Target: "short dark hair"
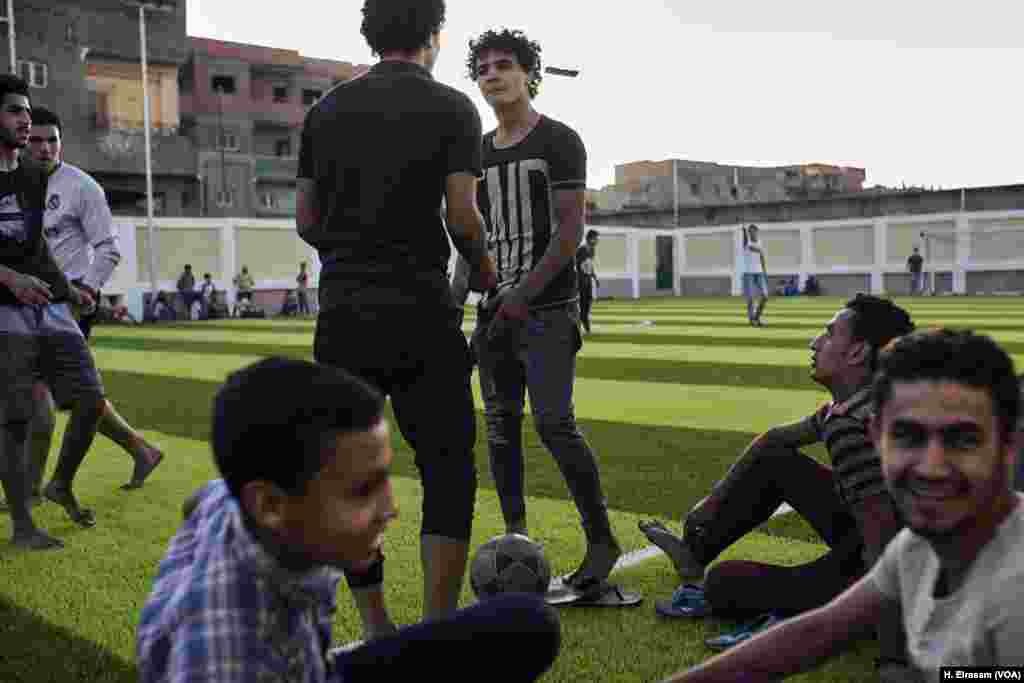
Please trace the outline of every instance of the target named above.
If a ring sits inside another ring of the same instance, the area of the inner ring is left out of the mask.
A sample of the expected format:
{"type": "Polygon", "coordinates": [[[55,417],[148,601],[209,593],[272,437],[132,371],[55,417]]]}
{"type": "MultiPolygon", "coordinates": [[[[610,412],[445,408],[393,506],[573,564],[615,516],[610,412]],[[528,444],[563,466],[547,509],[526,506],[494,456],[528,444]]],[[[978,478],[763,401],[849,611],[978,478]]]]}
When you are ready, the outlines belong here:
{"type": "Polygon", "coordinates": [[[503,29],[500,33],[490,29],[469,42],[469,55],[466,62],[469,78],[475,83],[478,79],[479,56],[485,51],[492,50],[509,52],[515,55],[516,60],[528,75],[527,84],[528,93],[531,100],[537,96],[542,78],[541,46],[536,42],[532,41],[520,30],[503,29]]]}
{"type": "Polygon", "coordinates": [[[384,403],[380,393],[358,378],[340,369],[296,359],[269,357],[230,374],[214,399],[211,435],[211,443],[216,466],[236,499],[247,482],[258,480],[270,481],[292,495],[302,495],[309,481],[323,468],[325,447],[335,435],[369,430],[382,420],[384,403]]]}
{"type": "Polygon", "coordinates": [[[31,116],[32,120],[32,125],[45,126],[55,126],[62,136],[62,124],[58,115],[49,109],[41,106],[33,107],[31,116]]]}
{"type": "Polygon", "coordinates": [[[859,292],[854,298],[846,302],[845,307],[853,311],[852,334],[855,339],[867,341],[870,345],[869,369],[874,371],[877,366],[879,351],[893,339],[914,332],[915,326],[908,311],[894,304],[891,300],[859,292]]]}
{"type": "Polygon", "coordinates": [[[429,44],[432,36],[439,33],[445,22],[445,0],[366,0],[362,9],[363,17],[361,31],[375,56],[394,51],[414,51],[429,44]]]}
{"type": "Polygon", "coordinates": [[[6,95],[10,94],[21,95],[30,99],[29,88],[28,84],[24,79],[12,74],[6,73],[0,75],[0,102],[4,99],[6,95]]]}
{"type": "Polygon", "coordinates": [[[592,238],[596,238],[600,236],[600,233],[595,229],[589,229],[586,234],[586,239],[588,240],[592,238]]]}
{"type": "Polygon", "coordinates": [[[1005,441],[1017,427],[1021,403],[1021,389],[1011,357],[989,337],[967,330],[960,331],[943,328],[913,333],[894,340],[879,355],[879,369],[874,382],[872,394],[875,414],[881,417],[883,408],[892,395],[894,382],[935,381],[948,381],[987,391],[992,399],[994,409],[1000,421],[1000,432],[1005,441]]]}

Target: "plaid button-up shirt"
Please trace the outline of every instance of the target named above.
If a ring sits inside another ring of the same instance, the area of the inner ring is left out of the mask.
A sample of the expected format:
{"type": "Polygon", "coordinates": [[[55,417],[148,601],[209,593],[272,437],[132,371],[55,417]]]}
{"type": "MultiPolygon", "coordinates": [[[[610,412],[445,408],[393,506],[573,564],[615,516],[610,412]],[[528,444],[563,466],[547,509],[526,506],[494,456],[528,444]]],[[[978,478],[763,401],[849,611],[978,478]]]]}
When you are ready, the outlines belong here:
{"type": "Polygon", "coordinates": [[[244,527],[238,506],[221,479],[204,488],[199,505],[173,537],[141,615],[137,635],[137,656],[141,683],[340,683],[341,679],[327,656],[340,573],[327,567],[300,574],[282,569],[244,527]]]}

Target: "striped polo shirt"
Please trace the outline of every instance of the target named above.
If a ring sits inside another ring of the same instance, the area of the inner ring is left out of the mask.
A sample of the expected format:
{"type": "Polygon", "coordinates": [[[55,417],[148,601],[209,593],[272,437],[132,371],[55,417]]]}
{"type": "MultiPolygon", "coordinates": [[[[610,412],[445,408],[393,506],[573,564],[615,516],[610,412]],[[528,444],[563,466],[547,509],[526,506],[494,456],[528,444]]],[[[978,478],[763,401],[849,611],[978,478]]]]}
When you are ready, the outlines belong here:
{"type": "Polygon", "coordinates": [[[845,504],[850,505],[887,491],[881,467],[880,457],[868,434],[868,422],[871,411],[871,385],[867,384],[841,403],[832,402],[814,416],[817,434],[826,447],[832,464],[838,495],[845,504]]]}

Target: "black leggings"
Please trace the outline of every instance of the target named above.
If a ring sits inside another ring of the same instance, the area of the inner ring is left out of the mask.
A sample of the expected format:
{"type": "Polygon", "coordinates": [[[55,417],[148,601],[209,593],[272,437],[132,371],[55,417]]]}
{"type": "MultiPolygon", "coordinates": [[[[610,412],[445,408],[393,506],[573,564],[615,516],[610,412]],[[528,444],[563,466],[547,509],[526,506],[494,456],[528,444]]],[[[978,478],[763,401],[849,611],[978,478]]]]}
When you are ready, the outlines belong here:
{"type": "Polygon", "coordinates": [[[708,564],[730,545],[768,520],[780,504],[787,503],[809,522],[830,548],[825,554],[809,563],[788,567],[750,561],[723,561],[712,567],[705,580],[706,598],[716,614],[741,618],[773,610],[789,614],[800,613],[826,604],[864,574],[863,541],[854,518],[835,492],[833,471],[795,449],[754,447],[738,461],[708,499],[698,506],[686,519],[687,541],[701,562],[708,564]]]}
{"type": "Polygon", "coordinates": [[[511,594],[487,600],[457,612],[452,616],[403,628],[395,635],[373,640],[351,652],[338,655],[335,661],[343,680],[349,683],[432,679],[455,682],[464,681],[499,680],[513,683],[534,681],[550,668],[560,650],[561,640],[559,615],[539,597],[523,594],[511,594]]]}

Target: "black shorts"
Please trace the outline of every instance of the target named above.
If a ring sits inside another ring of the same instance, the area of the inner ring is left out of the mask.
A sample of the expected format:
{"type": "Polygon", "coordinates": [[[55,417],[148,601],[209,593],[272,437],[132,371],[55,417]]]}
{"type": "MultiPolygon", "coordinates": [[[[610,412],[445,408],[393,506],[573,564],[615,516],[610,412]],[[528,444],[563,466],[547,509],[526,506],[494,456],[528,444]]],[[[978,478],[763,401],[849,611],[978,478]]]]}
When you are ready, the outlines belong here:
{"type": "Polygon", "coordinates": [[[103,398],[104,390],[98,371],[85,339],[75,322],[67,304],[53,304],[46,306],[0,306],[0,424],[30,421],[35,412],[33,386],[38,381],[43,381],[49,386],[58,407],[65,409],[82,399],[92,396],[103,398]]]}

